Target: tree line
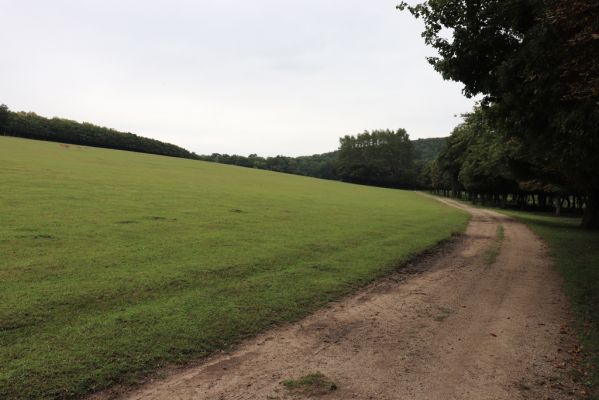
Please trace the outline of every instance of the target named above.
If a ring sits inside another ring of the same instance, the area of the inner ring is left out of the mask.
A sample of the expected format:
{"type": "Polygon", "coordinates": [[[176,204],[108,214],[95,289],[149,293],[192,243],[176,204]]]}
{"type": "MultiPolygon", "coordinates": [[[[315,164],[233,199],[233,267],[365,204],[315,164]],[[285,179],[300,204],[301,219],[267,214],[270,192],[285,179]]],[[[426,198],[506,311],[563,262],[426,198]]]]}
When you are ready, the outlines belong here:
{"type": "Polygon", "coordinates": [[[482,98],[480,105],[453,133],[441,157],[430,166],[430,184],[455,196],[466,190],[468,197],[503,200],[508,199],[524,203],[567,205],[583,209],[583,227],[599,229],[599,45],[599,3],[595,0],[536,0],[516,1],[494,0],[430,0],[413,6],[402,3],[398,7],[423,20],[425,28],[422,35],[426,43],[434,48],[438,55],[427,60],[446,79],[462,82],[465,96],[482,98]]]}
{"type": "Polygon", "coordinates": [[[489,111],[479,106],[471,113],[464,115],[464,122],[455,128],[437,158],[429,163],[426,168],[424,185],[440,195],[464,199],[480,204],[525,209],[549,210],[553,208],[558,216],[565,210],[576,213],[582,213],[587,205],[588,199],[586,194],[559,177],[559,167],[549,161],[543,164],[543,168],[538,168],[530,162],[523,142],[493,128],[492,121],[488,116],[489,111]]]}
{"type": "Polygon", "coordinates": [[[82,123],[66,119],[56,118],[46,118],[31,112],[13,112],[5,105],[0,105],[0,134],[25,138],[99,147],[124,150],[169,156],[195,159],[199,158],[196,154],[178,146],[127,132],[122,132],[88,123],[82,123]]]}
{"type": "Polygon", "coordinates": [[[406,130],[400,129],[396,131],[384,130],[367,131],[353,136],[348,135],[340,138],[340,146],[336,151],[308,156],[292,157],[283,156],[263,157],[253,154],[247,156],[222,154],[216,153],[198,156],[201,160],[307,176],[369,185],[402,188],[424,188],[425,183],[423,174],[429,162],[437,156],[445,144],[445,138],[435,138],[410,140],[406,130]]]}
{"type": "Polygon", "coordinates": [[[131,151],[201,160],[327,179],[382,186],[411,188],[421,186],[420,175],[424,165],[438,154],[444,142],[445,138],[421,139],[411,142],[405,130],[365,132],[356,136],[346,136],[340,139],[340,150],[307,156],[291,157],[279,155],[274,157],[263,157],[253,154],[247,156],[213,153],[209,155],[198,155],[178,146],[126,132],[122,132],[88,123],[59,118],[46,118],[31,112],[11,112],[6,105],[0,105],[0,134],[26,138],[131,151]]]}
{"type": "Polygon", "coordinates": [[[213,153],[209,155],[199,155],[198,159],[206,161],[267,170],[292,174],[314,177],[324,179],[338,180],[339,178],[336,172],[337,151],[328,153],[318,154],[308,156],[292,157],[279,155],[272,157],[262,157],[252,153],[248,156],[213,153]]]}

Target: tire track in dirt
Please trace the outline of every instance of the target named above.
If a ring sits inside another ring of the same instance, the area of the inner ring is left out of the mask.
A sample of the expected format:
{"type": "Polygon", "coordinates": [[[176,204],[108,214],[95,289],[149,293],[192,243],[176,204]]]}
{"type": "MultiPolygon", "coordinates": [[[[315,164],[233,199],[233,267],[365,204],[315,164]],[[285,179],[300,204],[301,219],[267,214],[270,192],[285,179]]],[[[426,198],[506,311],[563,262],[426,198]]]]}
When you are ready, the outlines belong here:
{"type": "Polygon", "coordinates": [[[575,345],[571,336],[562,333],[570,321],[567,303],[561,289],[561,281],[553,269],[544,244],[523,224],[500,214],[444,199],[445,203],[465,210],[473,216],[465,234],[412,264],[350,296],[298,322],[272,330],[244,343],[229,353],[218,354],[193,367],[169,371],[166,378],[153,380],[131,391],[101,393],[92,398],[118,397],[131,400],[188,399],[293,399],[321,397],[328,399],[574,399],[577,388],[567,383],[568,349],[575,345]],[[318,371],[337,384],[337,390],[318,395],[287,390],[281,383],[284,379],[297,378],[318,371]],[[504,236],[493,264],[489,265],[485,252],[497,245],[497,228],[503,226],[504,236]]]}

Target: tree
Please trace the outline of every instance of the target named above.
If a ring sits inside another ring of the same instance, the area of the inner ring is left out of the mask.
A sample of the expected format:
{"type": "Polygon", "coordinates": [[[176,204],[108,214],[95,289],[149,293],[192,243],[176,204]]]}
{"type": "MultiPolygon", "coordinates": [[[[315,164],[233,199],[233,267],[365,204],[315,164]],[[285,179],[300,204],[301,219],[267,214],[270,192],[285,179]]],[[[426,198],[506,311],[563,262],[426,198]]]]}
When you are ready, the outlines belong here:
{"type": "Polygon", "coordinates": [[[436,158],[444,147],[447,139],[448,138],[442,137],[438,138],[425,138],[417,139],[412,141],[414,149],[414,155],[415,161],[420,161],[428,163],[436,158]]]}
{"type": "Polygon", "coordinates": [[[371,132],[366,131],[355,136],[346,136],[340,139],[340,144],[337,165],[337,173],[342,180],[357,183],[391,187],[413,187],[415,183],[415,173],[413,145],[405,129],[400,129],[395,132],[388,130],[378,130],[371,132]]]}
{"type": "Polygon", "coordinates": [[[518,147],[515,143],[504,140],[505,134],[497,131],[490,125],[486,111],[480,107],[476,107],[473,112],[464,115],[464,121],[453,130],[437,160],[437,166],[444,174],[451,190],[452,197],[458,196],[462,190],[475,194],[488,195],[495,197],[500,196],[505,200],[506,194],[518,191],[518,184],[512,172],[511,163],[517,153],[513,150],[518,147]]]}
{"type": "Polygon", "coordinates": [[[569,2],[553,0],[430,0],[415,6],[399,5],[400,9],[407,9],[415,16],[424,20],[425,28],[423,35],[425,42],[435,48],[439,55],[428,60],[444,78],[463,82],[465,96],[483,95],[483,107],[492,106],[492,122],[498,129],[518,139],[527,153],[527,160],[539,170],[547,169],[549,163],[557,167],[554,178],[587,193],[587,204],[582,226],[599,228],[599,175],[595,167],[599,164],[599,137],[597,133],[599,125],[599,69],[596,62],[599,57],[599,5],[596,0],[576,0],[569,2]]]}
{"type": "Polygon", "coordinates": [[[5,104],[1,104],[3,105],[0,105],[0,134],[6,134],[6,128],[8,123],[9,113],[10,115],[9,109],[5,104]]]}
{"type": "Polygon", "coordinates": [[[457,197],[462,188],[459,178],[459,174],[469,145],[474,138],[475,128],[471,122],[471,118],[454,129],[451,135],[447,140],[445,148],[441,152],[437,160],[437,166],[439,170],[444,172],[443,182],[448,182],[448,188],[451,188],[451,197],[457,197]]]}

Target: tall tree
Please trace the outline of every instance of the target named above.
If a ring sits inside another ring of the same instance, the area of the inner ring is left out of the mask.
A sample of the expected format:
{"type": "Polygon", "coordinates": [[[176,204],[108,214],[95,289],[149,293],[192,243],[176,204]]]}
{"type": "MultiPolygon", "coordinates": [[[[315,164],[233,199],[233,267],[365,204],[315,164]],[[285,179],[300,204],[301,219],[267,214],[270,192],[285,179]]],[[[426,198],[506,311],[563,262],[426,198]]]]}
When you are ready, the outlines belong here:
{"type": "Polygon", "coordinates": [[[571,2],[556,0],[430,0],[413,6],[402,3],[398,8],[407,9],[415,16],[424,20],[425,28],[423,35],[425,42],[435,48],[439,55],[428,60],[444,78],[463,82],[465,96],[483,95],[483,106],[493,105],[491,115],[498,129],[518,138],[527,150],[527,159],[539,169],[544,169],[550,163],[558,168],[555,175],[557,179],[587,193],[587,204],[583,223],[585,227],[599,228],[599,174],[596,167],[599,163],[599,100],[597,60],[599,56],[599,3],[595,0],[575,0],[571,2]]]}

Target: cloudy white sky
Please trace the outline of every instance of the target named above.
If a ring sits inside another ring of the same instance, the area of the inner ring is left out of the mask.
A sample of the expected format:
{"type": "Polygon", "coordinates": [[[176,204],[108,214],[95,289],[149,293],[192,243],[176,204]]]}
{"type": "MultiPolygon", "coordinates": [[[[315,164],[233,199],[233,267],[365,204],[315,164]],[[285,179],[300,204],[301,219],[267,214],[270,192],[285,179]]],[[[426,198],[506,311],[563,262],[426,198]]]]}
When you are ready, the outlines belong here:
{"type": "Polygon", "coordinates": [[[462,96],[460,84],[445,81],[426,63],[425,56],[433,54],[420,37],[422,23],[395,9],[398,0],[227,0],[69,0],[0,0],[2,51],[0,55],[0,103],[5,103],[13,110],[33,111],[45,116],[57,116],[99,124],[178,144],[198,153],[227,153],[273,155],[301,155],[336,150],[339,136],[380,128],[406,128],[412,138],[446,136],[460,120],[454,116],[470,110],[473,103],[462,96]]]}

